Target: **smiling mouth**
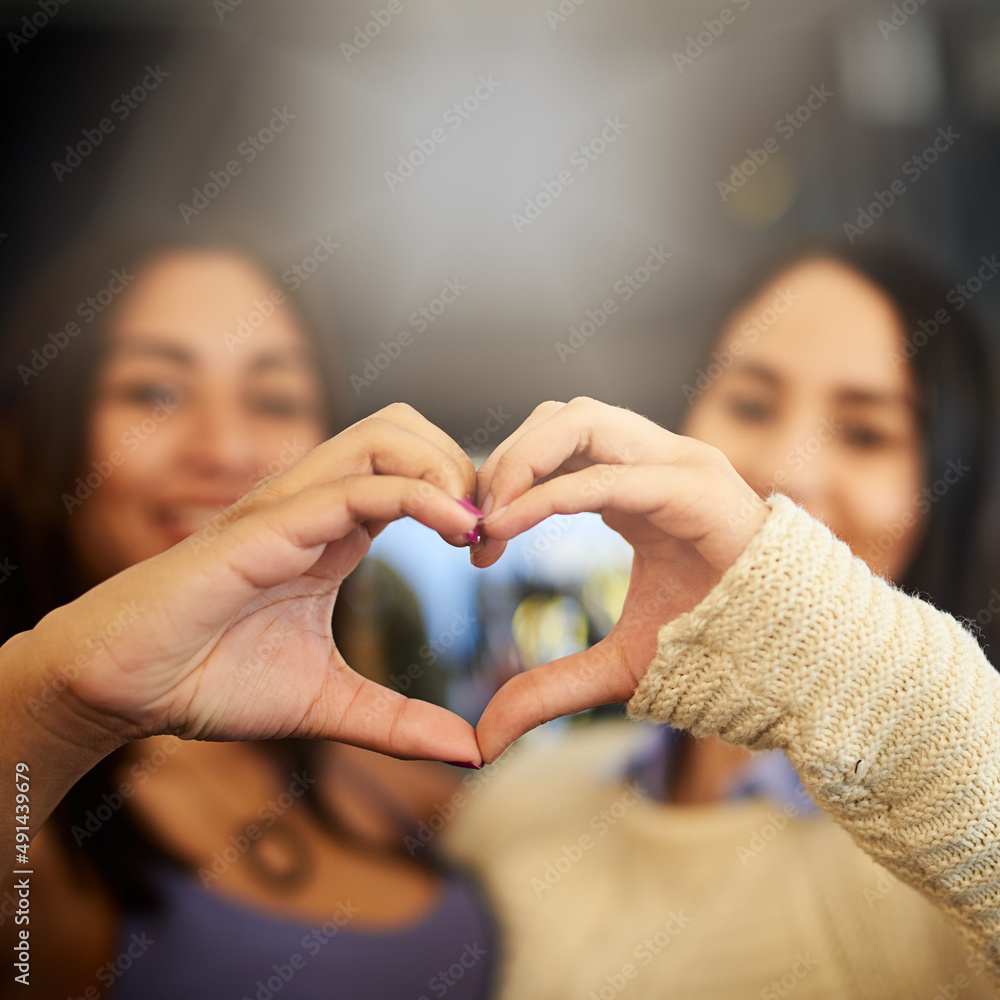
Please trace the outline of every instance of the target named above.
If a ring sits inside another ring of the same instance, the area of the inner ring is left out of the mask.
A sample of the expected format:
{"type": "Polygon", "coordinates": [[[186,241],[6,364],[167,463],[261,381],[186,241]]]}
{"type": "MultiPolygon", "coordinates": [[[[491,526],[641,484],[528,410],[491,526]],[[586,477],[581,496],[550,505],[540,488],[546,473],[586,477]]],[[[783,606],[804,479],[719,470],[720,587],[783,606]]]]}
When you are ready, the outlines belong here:
{"type": "Polygon", "coordinates": [[[184,538],[196,532],[229,506],[226,502],[216,504],[186,504],[159,508],[157,519],[161,526],[174,536],[178,538],[184,538]]]}

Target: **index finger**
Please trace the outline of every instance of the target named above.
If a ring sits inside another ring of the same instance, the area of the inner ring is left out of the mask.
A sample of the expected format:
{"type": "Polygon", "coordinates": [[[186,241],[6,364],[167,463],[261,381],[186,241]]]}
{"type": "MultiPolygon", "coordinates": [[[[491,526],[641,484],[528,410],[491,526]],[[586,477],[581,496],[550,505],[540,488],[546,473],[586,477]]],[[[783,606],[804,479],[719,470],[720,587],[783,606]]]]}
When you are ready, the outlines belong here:
{"type": "Polygon", "coordinates": [[[406,404],[394,404],[352,425],[316,447],[291,467],[262,482],[248,495],[240,506],[240,514],[247,513],[276,499],[282,499],[313,486],[352,475],[395,475],[425,480],[459,500],[475,495],[475,469],[470,459],[448,435],[406,404]]]}
{"type": "Polygon", "coordinates": [[[498,458],[490,479],[489,493],[492,501],[484,500],[487,516],[492,515],[547,477],[580,470],[596,464],[610,465],[660,464],[674,462],[683,452],[685,439],[668,431],[634,412],[580,396],[543,419],[532,424],[498,458]]]}

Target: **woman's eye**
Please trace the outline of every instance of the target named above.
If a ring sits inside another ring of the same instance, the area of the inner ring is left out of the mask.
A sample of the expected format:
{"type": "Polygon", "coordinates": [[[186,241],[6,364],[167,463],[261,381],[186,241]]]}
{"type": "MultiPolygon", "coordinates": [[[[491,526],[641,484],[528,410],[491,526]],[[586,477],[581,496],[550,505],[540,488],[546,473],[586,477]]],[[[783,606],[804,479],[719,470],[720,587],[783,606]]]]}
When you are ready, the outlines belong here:
{"type": "Polygon", "coordinates": [[[762,401],[744,398],[730,398],[729,403],[729,408],[732,415],[739,420],[754,423],[763,423],[773,415],[773,409],[769,404],[762,401]]]}
{"type": "Polygon", "coordinates": [[[261,396],[253,400],[253,408],[259,413],[270,416],[281,417],[297,417],[305,413],[307,408],[305,404],[294,397],[288,396],[261,396]]]}
{"type": "Polygon", "coordinates": [[[845,441],[852,447],[862,450],[875,450],[886,446],[889,442],[889,438],[882,432],[874,428],[861,425],[852,425],[848,424],[843,427],[842,435],[845,441]]]}
{"type": "Polygon", "coordinates": [[[118,390],[118,395],[129,402],[142,406],[153,407],[159,406],[173,408],[180,404],[182,394],[178,387],[159,383],[143,383],[125,386],[118,390]]]}

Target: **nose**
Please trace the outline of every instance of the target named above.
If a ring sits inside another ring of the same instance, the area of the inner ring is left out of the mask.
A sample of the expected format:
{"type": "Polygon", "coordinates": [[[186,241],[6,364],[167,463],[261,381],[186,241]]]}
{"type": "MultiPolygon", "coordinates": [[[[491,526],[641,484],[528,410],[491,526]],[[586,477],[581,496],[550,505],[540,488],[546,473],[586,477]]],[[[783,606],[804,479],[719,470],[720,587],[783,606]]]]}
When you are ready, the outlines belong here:
{"type": "Polygon", "coordinates": [[[236,400],[225,398],[205,398],[188,406],[184,459],[189,471],[203,477],[219,480],[238,488],[241,494],[250,486],[249,480],[257,466],[258,446],[253,427],[236,400]]]}
{"type": "Polygon", "coordinates": [[[834,428],[828,419],[807,419],[786,423],[775,430],[748,463],[749,467],[744,477],[760,495],[765,496],[775,490],[788,496],[814,516],[822,518],[829,503],[832,485],[834,428]]]}

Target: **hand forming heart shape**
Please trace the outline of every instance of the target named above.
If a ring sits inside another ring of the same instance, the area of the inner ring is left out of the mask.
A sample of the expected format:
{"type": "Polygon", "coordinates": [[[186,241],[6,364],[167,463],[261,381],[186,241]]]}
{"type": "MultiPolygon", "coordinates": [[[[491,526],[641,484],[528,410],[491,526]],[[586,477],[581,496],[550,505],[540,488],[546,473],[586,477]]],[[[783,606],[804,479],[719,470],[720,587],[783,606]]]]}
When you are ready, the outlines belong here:
{"type": "Polygon", "coordinates": [[[115,576],[49,615],[33,630],[24,690],[66,689],[43,720],[106,749],[150,734],[167,732],[194,739],[251,740],[299,737],[334,739],[404,757],[430,757],[472,764],[494,760],[513,739],[545,720],[631,696],[654,654],[658,628],[703,599],[762,524],[768,509],[716,449],[667,431],[631,412],[586,399],[543,404],[476,470],[458,444],[411,408],[398,403],[354,425],[316,448],[297,464],[259,484],[232,507],[180,544],[115,576]],[[444,708],[407,698],[353,672],[334,645],[329,624],[339,586],[387,523],[407,514],[439,532],[450,544],[463,545],[478,520],[465,498],[477,498],[487,539],[473,551],[473,563],[484,568],[498,559],[507,541],[552,515],[594,510],[635,549],[631,578],[622,616],[609,635],[592,648],[516,676],[495,695],[475,729],[444,708]],[[111,633],[107,625],[128,604],[137,609],[133,624],[111,633]]]}

